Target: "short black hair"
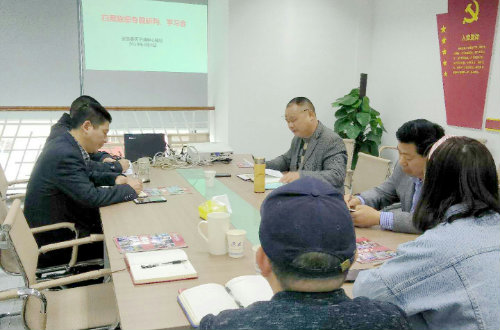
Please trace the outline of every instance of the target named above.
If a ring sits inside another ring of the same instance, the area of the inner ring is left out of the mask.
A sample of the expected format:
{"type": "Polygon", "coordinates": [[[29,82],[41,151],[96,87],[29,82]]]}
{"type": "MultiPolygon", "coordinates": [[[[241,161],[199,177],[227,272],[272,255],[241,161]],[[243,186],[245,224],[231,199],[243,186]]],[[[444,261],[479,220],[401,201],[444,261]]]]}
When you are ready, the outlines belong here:
{"type": "Polygon", "coordinates": [[[444,129],[439,125],[431,122],[425,119],[416,119],[405,123],[397,130],[396,135],[399,142],[404,143],[411,143],[415,144],[418,155],[424,156],[427,154],[431,146],[445,134],[444,129]]]}
{"type": "Polygon", "coordinates": [[[271,261],[272,269],[281,285],[285,289],[289,289],[293,282],[301,280],[311,280],[340,278],[344,281],[348,270],[341,272],[333,272],[330,270],[338,267],[341,262],[341,259],[326,253],[320,252],[306,252],[296,258],[293,263],[294,266],[282,264],[271,261]],[[298,269],[302,269],[305,271],[298,271],[298,269]],[[317,270],[314,272],[307,270],[317,270]]]}
{"type": "Polygon", "coordinates": [[[95,103],[100,105],[100,104],[97,100],[90,96],[86,95],[81,95],[73,101],[70,107],[70,116],[73,117],[77,112],[79,108],[83,105],[91,103],[95,103]]]}
{"type": "Polygon", "coordinates": [[[112,118],[109,112],[101,105],[98,103],[90,102],[88,103],[83,103],[75,110],[73,115],[71,118],[71,130],[80,127],[87,119],[91,122],[94,127],[98,127],[107,121],[111,124],[112,118]]]}
{"type": "Polygon", "coordinates": [[[434,227],[440,223],[445,222],[450,223],[457,219],[472,216],[480,217],[484,212],[491,210],[500,213],[500,208],[498,186],[498,178],[494,161],[490,152],[483,144],[476,140],[466,137],[451,137],[440,145],[432,154],[426,165],[426,171],[420,199],[413,215],[413,222],[415,226],[423,231],[434,227]],[[451,206],[461,203],[465,209],[449,218],[445,218],[445,213],[451,206]]]}
{"type": "Polygon", "coordinates": [[[290,105],[294,104],[299,105],[301,106],[305,104],[306,105],[311,109],[308,110],[312,110],[313,113],[315,113],[315,108],[311,101],[308,98],[304,97],[296,97],[291,100],[288,103],[286,107],[288,108],[290,105]]]}

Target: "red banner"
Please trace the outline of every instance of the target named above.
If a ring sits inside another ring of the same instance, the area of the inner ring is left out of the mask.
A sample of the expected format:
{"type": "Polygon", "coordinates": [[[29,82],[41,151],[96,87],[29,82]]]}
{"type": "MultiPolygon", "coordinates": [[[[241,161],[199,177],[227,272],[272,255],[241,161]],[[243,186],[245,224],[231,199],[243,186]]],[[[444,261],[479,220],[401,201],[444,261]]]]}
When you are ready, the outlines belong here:
{"type": "Polygon", "coordinates": [[[447,124],[455,126],[466,127],[481,129],[482,127],[485,101],[496,21],[499,0],[448,0],[449,14],[437,14],[439,44],[446,111],[447,124]]]}

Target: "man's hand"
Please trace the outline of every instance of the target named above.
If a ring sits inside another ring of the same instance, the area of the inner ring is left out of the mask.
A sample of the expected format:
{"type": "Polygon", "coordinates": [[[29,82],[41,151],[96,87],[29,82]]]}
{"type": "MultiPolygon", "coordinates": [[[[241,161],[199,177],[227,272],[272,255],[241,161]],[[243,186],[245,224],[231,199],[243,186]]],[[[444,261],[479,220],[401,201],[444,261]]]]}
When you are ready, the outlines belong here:
{"type": "Polygon", "coordinates": [[[128,180],[128,178],[126,176],[118,175],[115,180],[115,183],[116,185],[127,184],[128,180]]]}
{"type": "Polygon", "coordinates": [[[122,158],[123,159],[119,159],[118,161],[122,167],[122,172],[124,172],[128,170],[130,164],[129,160],[122,158]]]}
{"type": "Polygon", "coordinates": [[[365,205],[357,205],[355,208],[356,212],[351,212],[351,215],[354,225],[358,227],[369,227],[381,224],[380,223],[380,212],[369,206],[365,205]]]}
{"type": "Polygon", "coordinates": [[[129,176],[127,184],[129,184],[135,191],[138,195],[140,194],[143,189],[142,182],[139,180],[135,178],[130,178],[129,176]]]}
{"type": "Polygon", "coordinates": [[[346,194],[345,196],[344,194],[344,200],[348,208],[353,209],[358,205],[361,205],[361,200],[358,198],[350,194],[346,194]]]}
{"type": "Polygon", "coordinates": [[[106,157],[108,158],[105,158],[101,161],[104,163],[112,163],[116,161],[116,160],[110,157],[106,157]]]}
{"type": "Polygon", "coordinates": [[[299,179],[300,177],[300,176],[299,172],[288,172],[284,174],[282,178],[281,176],[280,182],[287,183],[289,183],[299,179]]]}

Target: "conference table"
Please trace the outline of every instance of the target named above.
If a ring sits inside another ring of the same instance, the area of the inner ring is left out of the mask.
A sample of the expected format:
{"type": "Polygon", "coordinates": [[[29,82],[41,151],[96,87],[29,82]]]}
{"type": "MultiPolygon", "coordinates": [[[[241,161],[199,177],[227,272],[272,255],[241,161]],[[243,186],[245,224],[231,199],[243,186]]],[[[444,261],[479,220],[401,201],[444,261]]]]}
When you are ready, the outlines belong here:
{"type": "MultiPolygon", "coordinates": [[[[170,169],[150,168],[150,183],[144,184],[145,188],[177,186],[189,188],[190,193],[179,195],[168,195],[166,203],[155,203],[136,205],[133,201],[100,208],[105,239],[122,329],[156,329],[189,328],[189,322],[177,302],[179,290],[207,283],[215,283],[224,284],[236,276],[256,274],[252,246],[259,244],[258,235],[258,228],[260,221],[259,209],[264,199],[271,192],[253,193],[253,183],[242,180],[235,175],[252,173],[253,168],[239,168],[237,164],[249,156],[235,155],[231,164],[215,163],[211,166],[182,169],[170,169]],[[197,279],[138,285],[133,284],[124,260],[124,255],[120,254],[113,241],[113,237],[143,234],[165,233],[178,232],[184,239],[188,246],[185,250],[189,259],[198,273],[197,279]],[[233,227],[247,230],[244,258],[232,258],[227,255],[215,256],[208,253],[206,242],[199,235],[197,226],[201,219],[198,212],[198,205],[214,196],[226,194],[232,207],[231,222],[233,227]],[[216,178],[214,187],[207,187],[203,170],[207,169],[225,173],[231,173],[231,177],[216,178]]],[[[356,237],[364,237],[395,250],[399,244],[414,239],[416,235],[389,232],[374,228],[356,228],[356,237]]],[[[354,263],[353,268],[370,268],[374,265],[354,263]]],[[[352,284],[345,284],[344,288],[348,295],[352,295],[352,284]]]]}

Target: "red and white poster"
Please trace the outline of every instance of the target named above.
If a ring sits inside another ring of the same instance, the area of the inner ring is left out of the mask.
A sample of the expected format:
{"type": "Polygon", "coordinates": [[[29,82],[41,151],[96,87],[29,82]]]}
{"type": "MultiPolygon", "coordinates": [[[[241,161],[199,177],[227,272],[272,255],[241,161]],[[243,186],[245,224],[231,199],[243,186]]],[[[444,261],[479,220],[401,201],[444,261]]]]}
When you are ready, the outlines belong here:
{"type": "Polygon", "coordinates": [[[447,124],[449,125],[482,129],[485,101],[495,29],[499,0],[448,0],[448,14],[437,14],[438,32],[443,84],[445,100],[447,124]]]}

